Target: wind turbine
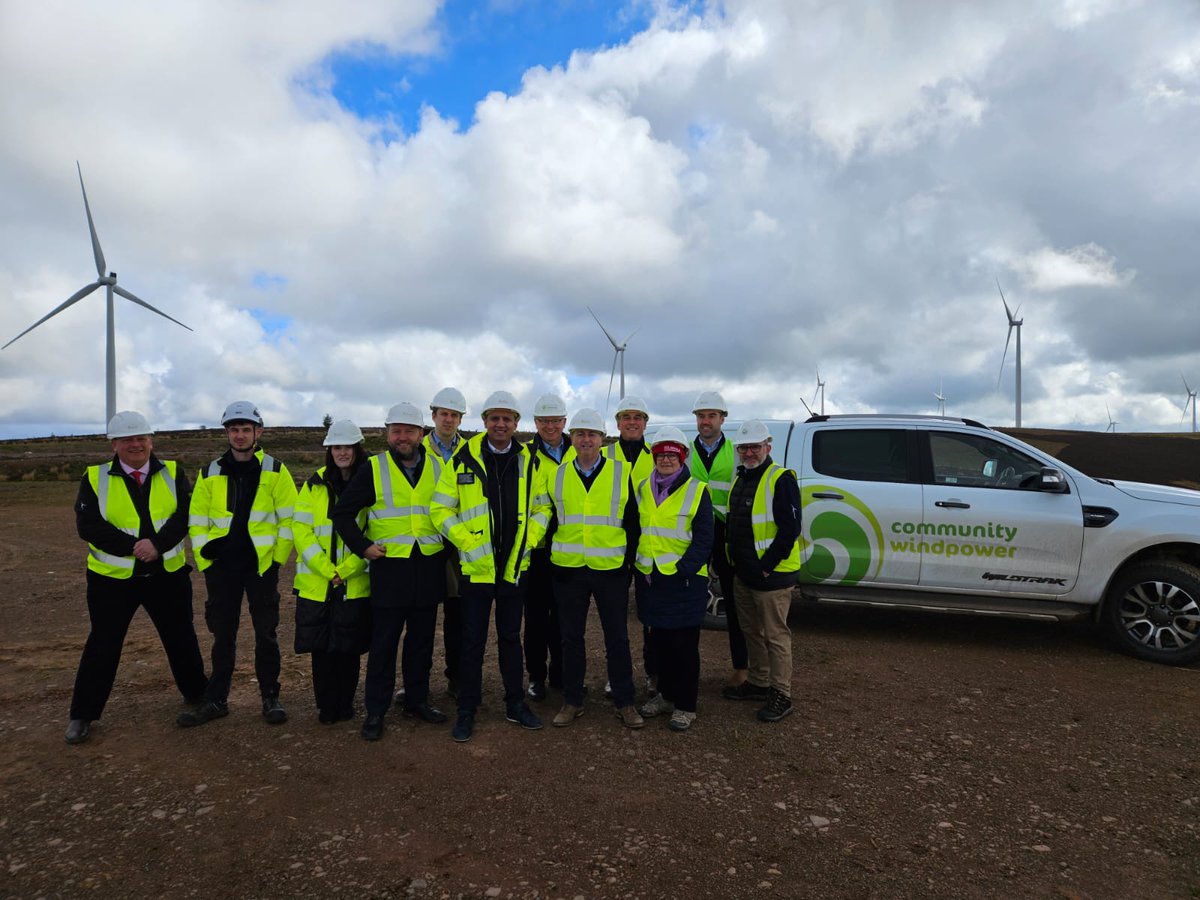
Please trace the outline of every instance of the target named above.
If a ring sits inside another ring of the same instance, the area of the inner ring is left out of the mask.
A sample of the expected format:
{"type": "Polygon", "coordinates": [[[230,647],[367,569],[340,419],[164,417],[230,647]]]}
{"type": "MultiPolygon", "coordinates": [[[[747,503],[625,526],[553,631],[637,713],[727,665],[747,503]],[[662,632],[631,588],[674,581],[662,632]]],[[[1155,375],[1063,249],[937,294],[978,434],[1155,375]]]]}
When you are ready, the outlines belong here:
{"type": "Polygon", "coordinates": [[[939,416],[945,417],[945,397],[943,394],[943,388],[942,381],[939,379],[939,390],[933,395],[939,404],[939,416]]]}
{"type": "Polygon", "coordinates": [[[1181,418],[1181,425],[1186,415],[1190,404],[1192,413],[1192,431],[1194,434],[1197,430],[1197,420],[1196,405],[1197,391],[1190,388],[1185,378],[1183,378],[1186,393],[1186,397],[1181,418]]]}
{"type": "MultiPolygon", "coordinates": [[[[1008,321],[1008,331],[1005,348],[998,378],[998,389],[1003,375],[1004,363],[1014,328],[1016,331],[1015,364],[1015,428],[1021,428],[1022,387],[1021,372],[1021,328],[1024,319],[1017,319],[1014,312],[1009,309],[997,278],[997,285],[1006,313],[1008,321]]],[[[1019,313],[1019,304],[1017,309],[1019,313]]]]}
{"type": "Polygon", "coordinates": [[[1106,429],[1106,432],[1116,433],[1116,427],[1119,423],[1113,419],[1107,403],[1105,404],[1108,421],[1108,425],[1106,429]]]}
{"type": "Polygon", "coordinates": [[[611,396],[611,387],[619,362],[620,370],[620,399],[625,397],[625,383],[624,356],[627,343],[636,333],[636,329],[620,345],[603,325],[588,305],[588,310],[610,342],[614,350],[614,358],[606,403],[606,410],[611,396]]]}
{"type": "Polygon", "coordinates": [[[816,374],[817,380],[812,403],[816,406],[818,393],[820,396],[819,410],[821,415],[825,415],[825,382],[821,380],[819,372],[819,367],[816,367],[816,374]]]}
{"type": "Polygon", "coordinates": [[[115,352],[114,293],[163,317],[188,330],[192,329],[117,285],[117,274],[113,272],[106,273],[106,263],[97,235],[83,182],[81,169],[77,160],[77,167],[90,233],[97,273],[97,280],[82,288],[53,310],[0,348],[4,349],[40,325],[85,297],[103,285],[107,288],[106,347],[106,425],[116,412],[116,377],[115,352]]]}

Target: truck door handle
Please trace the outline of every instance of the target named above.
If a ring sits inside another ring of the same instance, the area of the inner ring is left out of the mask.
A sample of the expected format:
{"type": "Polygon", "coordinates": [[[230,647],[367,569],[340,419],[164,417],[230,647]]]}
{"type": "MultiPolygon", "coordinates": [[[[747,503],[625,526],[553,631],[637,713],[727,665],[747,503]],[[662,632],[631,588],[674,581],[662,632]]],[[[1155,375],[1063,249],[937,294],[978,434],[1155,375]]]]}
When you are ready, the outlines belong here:
{"type": "Polygon", "coordinates": [[[936,501],[934,505],[941,508],[970,509],[970,504],[959,501],[936,501]]]}
{"type": "Polygon", "coordinates": [[[838,493],[828,492],[813,492],[812,497],[816,499],[844,500],[844,495],[838,493]]]}

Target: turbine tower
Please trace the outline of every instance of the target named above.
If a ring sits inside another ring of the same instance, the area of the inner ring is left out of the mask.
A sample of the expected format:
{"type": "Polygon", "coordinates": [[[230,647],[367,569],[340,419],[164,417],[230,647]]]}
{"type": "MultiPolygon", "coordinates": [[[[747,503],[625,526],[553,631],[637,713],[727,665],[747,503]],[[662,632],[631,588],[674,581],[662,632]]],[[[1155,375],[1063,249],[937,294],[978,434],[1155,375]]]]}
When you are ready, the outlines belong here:
{"type": "MultiPolygon", "coordinates": [[[[997,285],[1008,320],[1008,331],[998,379],[998,389],[1003,375],[1004,362],[1014,329],[1016,330],[1015,361],[1015,428],[1021,428],[1022,392],[1021,347],[1021,328],[1024,320],[1015,318],[1015,313],[1009,309],[997,278],[997,285]]],[[[1019,304],[1016,311],[1019,312],[1019,304]]]]}
{"type": "Polygon", "coordinates": [[[1106,432],[1116,433],[1116,427],[1119,423],[1112,418],[1110,410],[1106,402],[1106,413],[1108,420],[1108,425],[1106,429],[1106,432]]]}
{"type": "Polygon", "coordinates": [[[606,411],[611,397],[612,382],[619,364],[620,372],[620,399],[625,398],[625,380],[624,357],[627,343],[636,333],[636,328],[625,340],[619,344],[599,320],[589,305],[587,308],[611,344],[614,349],[614,357],[612,370],[610,374],[610,380],[606,402],[606,411]]]}
{"type": "Polygon", "coordinates": [[[1190,388],[1185,378],[1183,378],[1186,393],[1186,397],[1181,418],[1182,425],[1190,404],[1192,415],[1192,426],[1191,430],[1194,434],[1197,430],[1197,420],[1196,405],[1197,391],[1190,388]]]}
{"type": "Polygon", "coordinates": [[[939,380],[939,390],[934,394],[934,398],[938,401],[939,407],[939,416],[945,417],[945,397],[943,394],[943,388],[942,381],[939,380]]]}
{"type": "Polygon", "coordinates": [[[825,415],[825,382],[821,380],[818,366],[816,369],[816,376],[817,380],[812,403],[815,406],[817,402],[818,393],[820,395],[819,414],[825,415]]]}
{"type": "Polygon", "coordinates": [[[40,325],[85,297],[103,285],[107,288],[106,327],[106,407],[105,426],[116,412],[116,387],[114,293],[163,317],[188,330],[192,329],[119,286],[116,272],[106,272],[106,263],[95,228],[82,177],[81,169],[77,160],[77,167],[91,239],[98,279],[82,288],[53,310],[5,344],[0,350],[4,349],[40,325]]]}

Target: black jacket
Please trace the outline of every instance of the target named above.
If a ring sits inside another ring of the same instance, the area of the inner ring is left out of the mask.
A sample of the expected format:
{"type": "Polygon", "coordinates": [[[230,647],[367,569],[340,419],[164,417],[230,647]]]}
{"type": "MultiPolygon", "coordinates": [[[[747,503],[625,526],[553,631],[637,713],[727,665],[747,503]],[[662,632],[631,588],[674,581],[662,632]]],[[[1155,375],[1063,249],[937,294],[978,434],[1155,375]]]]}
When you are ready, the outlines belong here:
{"type": "Polygon", "coordinates": [[[797,584],[798,573],[780,573],[773,571],[789,553],[800,534],[800,493],[794,473],[786,469],[777,483],[772,506],[773,516],[778,532],[760,560],[754,545],[751,507],[761,479],[771,463],[769,455],[762,464],[751,470],[739,465],[731,492],[726,523],[726,537],[729,555],[736,576],[748,586],[760,590],[772,590],[797,584]]]}
{"type": "MultiPolygon", "coordinates": [[[[713,507],[708,492],[704,490],[697,514],[693,517],[691,543],[679,561],[675,575],[667,575],[655,569],[649,577],[639,572],[635,574],[635,588],[639,620],[644,624],[652,628],[674,629],[698,627],[703,624],[709,596],[708,577],[696,574],[706,564],[713,549],[714,533],[713,507]]],[[[686,464],[668,490],[669,495],[685,487],[691,475],[686,464]]]]}

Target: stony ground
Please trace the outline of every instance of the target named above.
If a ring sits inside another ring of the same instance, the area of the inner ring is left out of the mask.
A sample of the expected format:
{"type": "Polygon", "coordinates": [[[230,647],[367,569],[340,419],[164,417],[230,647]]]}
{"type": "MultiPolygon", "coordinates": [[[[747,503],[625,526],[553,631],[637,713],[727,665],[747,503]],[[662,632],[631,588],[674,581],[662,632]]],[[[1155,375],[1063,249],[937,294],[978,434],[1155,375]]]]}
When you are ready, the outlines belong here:
{"type": "MultiPolygon", "coordinates": [[[[493,659],[487,667],[487,699],[473,742],[456,746],[442,728],[395,719],[377,745],[362,742],[355,725],[319,726],[308,686],[307,660],[285,652],[284,681],[291,722],[276,728],[261,722],[245,641],[228,718],[189,732],[173,726],[180,705],[152,628],[141,614],[134,622],[110,706],[87,744],[69,748],[62,740],[74,671],[87,628],[83,594],[83,546],[73,534],[70,485],[0,485],[0,897],[68,896],[639,897],[1194,897],[1200,894],[1200,671],[1153,666],[1113,654],[1089,627],[833,610],[797,610],[794,620],[796,714],[777,726],[760,726],[747,706],[719,699],[727,661],[724,634],[704,633],[700,717],[690,733],[678,736],[656,720],[640,732],[626,731],[599,701],[572,728],[525,732],[504,722],[493,659]]],[[[603,682],[599,634],[590,641],[593,697],[603,682]]],[[[287,601],[280,641],[291,644],[287,601]]],[[[549,720],[557,697],[538,708],[549,720]]]]}

